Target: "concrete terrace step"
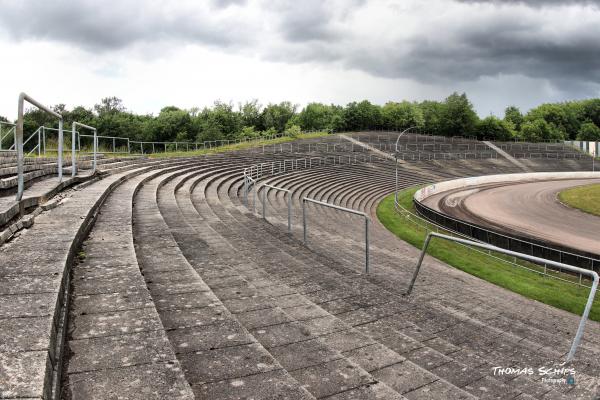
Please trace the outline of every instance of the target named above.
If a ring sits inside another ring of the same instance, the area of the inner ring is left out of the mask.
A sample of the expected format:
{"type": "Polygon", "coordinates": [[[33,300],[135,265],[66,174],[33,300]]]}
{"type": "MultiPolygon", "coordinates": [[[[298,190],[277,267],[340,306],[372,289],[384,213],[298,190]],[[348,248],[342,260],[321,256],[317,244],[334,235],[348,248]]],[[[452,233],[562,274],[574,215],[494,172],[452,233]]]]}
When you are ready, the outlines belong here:
{"type": "Polygon", "coordinates": [[[18,238],[0,248],[0,255],[3,264],[0,273],[0,303],[2,328],[0,332],[0,372],[3,397],[27,397],[48,398],[57,390],[62,362],[62,349],[65,313],[68,298],[65,294],[69,285],[69,270],[77,249],[92,225],[98,210],[111,191],[130,178],[157,166],[150,166],[121,174],[116,174],[94,183],[82,191],[74,191],[60,206],[38,216],[34,227],[26,231],[18,238]]]}
{"type": "Polygon", "coordinates": [[[141,267],[169,336],[194,392],[198,398],[233,398],[242,394],[263,398],[275,393],[282,398],[313,398],[302,389],[226,309],[186,259],[181,254],[172,235],[186,235],[190,241],[195,238],[182,228],[169,227],[163,222],[156,200],[157,191],[162,185],[169,186],[169,179],[175,179],[181,173],[175,173],[162,179],[150,182],[142,188],[137,198],[135,210],[136,244],[141,267]],[[164,251],[157,249],[158,242],[169,249],[166,264],[164,251]],[[246,360],[240,364],[237,360],[246,360]]]}
{"type": "MultiPolygon", "coordinates": [[[[316,218],[316,221],[318,221],[321,223],[318,225],[323,225],[321,231],[327,231],[327,229],[331,230],[331,226],[335,224],[337,232],[343,231],[338,225],[340,224],[338,220],[339,220],[339,216],[335,221],[330,217],[328,218],[324,217],[328,215],[329,214],[324,211],[319,218],[316,218]]],[[[354,264],[359,265],[361,264],[360,258],[358,257],[354,260],[354,264]]],[[[384,279],[384,275],[389,281],[389,274],[386,270],[386,273],[382,274],[382,282],[384,279]]],[[[323,242],[328,243],[330,242],[323,240],[316,240],[313,242],[318,243],[323,242]]],[[[285,209],[286,208],[282,207],[281,212],[282,216],[285,216],[285,209]]],[[[575,319],[571,316],[571,324],[576,325],[576,322],[572,320],[575,319]]],[[[365,181],[367,180],[371,181],[372,177],[370,175],[369,178],[365,177],[365,181]]],[[[545,339],[551,339],[551,337],[549,333],[545,339]]],[[[552,333],[553,331],[554,333],[555,328],[550,327],[552,333]]],[[[562,342],[562,346],[566,346],[565,345],[566,340],[562,342]]],[[[539,333],[538,331],[534,337],[538,337],[539,333]]],[[[549,344],[550,343],[554,342],[551,340],[549,340],[549,344]]],[[[565,335],[570,339],[570,335],[565,335]]],[[[360,184],[359,182],[355,182],[355,184],[360,184]]],[[[566,330],[567,332],[569,328],[567,326],[566,330]]],[[[319,229],[315,229],[315,231],[319,231],[319,229]]],[[[390,242],[389,238],[386,242],[390,242]]],[[[389,286],[393,286],[393,283],[389,285],[389,286]]],[[[533,348],[537,348],[540,346],[536,346],[533,348]]],[[[523,321],[526,323],[527,325],[527,321],[523,321]]],[[[338,171],[336,171],[337,175],[338,171]]],[[[356,247],[360,248],[359,246],[356,247]]],[[[314,181],[317,182],[317,180],[314,181]]],[[[331,185],[330,182],[329,185],[331,185]]],[[[558,310],[553,310],[556,311],[558,310]]]]}
{"type": "MultiPolygon", "coordinates": [[[[424,362],[425,366],[430,366],[437,367],[436,362],[444,361],[444,358],[447,363],[449,359],[438,352],[432,349],[428,349],[424,352],[425,354],[425,359],[423,359],[423,352],[421,347],[418,347],[417,355],[412,357],[416,357],[416,361],[419,362],[419,361],[424,362]]],[[[490,378],[486,378],[490,381],[486,384],[494,386],[494,380],[490,378]]],[[[347,294],[353,291],[346,289],[342,289],[341,293],[347,294]]],[[[503,386],[496,381],[496,387],[497,389],[503,386]]],[[[395,337],[402,336],[401,332],[396,332],[395,337]]],[[[388,334],[394,330],[388,327],[388,334]]],[[[322,281],[322,279],[318,279],[315,275],[315,281],[322,281]]],[[[464,364],[461,369],[460,364],[458,366],[460,370],[464,370],[464,364]]],[[[413,343],[419,343],[413,339],[412,339],[413,343]]],[[[452,349],[452,346],[448,346],[446,347],[452,349]]],[[[449,379],[453,379],[455,377],[449,377],[449,379]]],[[[272,240],[268,240],[268,242],[272,242],[272,240]]],[[[389,308],[393,310],[393,306],[389,308]]],[[[239,223],[236,225],[240,225],[239,223]]]]}
{"type": "MultiPolygon", "coordinates": [[[[173,185],[164,185],[164,201],[159,195],[159,202],[166,220],[177,226],[181,226],[190,220],[188,227],[194,229],[185,236],[197,235],[208,244],[207,254],[202,258],[195,252],[189,240],[178,240],[179,245],[192,264],[204,266],[201,274],[206,274],[208,285],[212,287],[215,293],[268,351],[280,361],[285,369],[317,397],[329,396],[350,389],[358,389],[361,393],[374,395],[388,393],[389,397],[393,392],[383,384],[371,386],[376,382],[367,372],[337,351],[327,348],[326,344],[317,339],[318,331],[332,329],[325,320],[313,321],[312,325],[303,322],[302,318],[318,312],[318,307],[312,307],[301,299],[288,299],[289,306],[294,309],[294,313],[289,309],[287,314],[278,307],[280,296],[288,296],[291,292],[285,290],[285,286],[269,282],[266,276],[260,276],[260,268],[253,264],[233,265],[228,257],[222,257],[234,250],[224,241],[206,223],[213,218],[202,212],[202,221],[198,221],[198,215],[188,196],[185,209],[179,201],[186,201],[186,197],[175,200],[172,190],[169,186],[175,187],[180,184],[174,181],[173,185]],[[249,293],[267,293],[259,298],[261,311],[256,312],[253,306],[254,301],[249,301],[248,308],[243,304],[249,293]],[[303,356],[295,353],[306,345],[310,350],[310,355],[303,356]],[[229,271],[225,278],[212,275],[218,270],[224,270],[229,271]],[[322,374],[326,375],[329,379],[320,380],[322,374]],[[275,330],[268,333],[272,326],[275,330]]],[[[182,186],[188,187],[188,182],[182,186]]]]}
{"type": "Polygon", "coordinates": [[[146,399],[149,395],[172,399],[194,399],[193,394],[185,379],[166,334],[137,263],[133,242],[132,227],[132,203],[134,194],[144,181],[165,173],[174,167],[167,167],[157,172],[150,171],[132,178],[114,191],[100,210],[100,214],[88,238],[82,246],[83,258],[73,269],[67,352],[64,364],[62,391],[63,396],[72,399],[100,399],[109,396],[146,399]],[[138,347],[144,342],[143,351],[138,347]]]}
{"type": "MultiPolygon", "coordinates": [[[[291,316],[295,316],[296,320],[291,319],[289,320],[295,323],[291,326],[289,322],[281,325],[287,325],[287,329],[294,329],[302,326],[303,322],[302,317],[306,318],[308,315],[309,321],[311,318],[311,312],[317,312],[318,317],[318,307],[317,307],[307,308],[307,304],[310,307],[310,302],[305,300],[307,303],[293,304],[295,303],[290,304],[290,308],[297,309],[291,316]]],[[[308,333],[315,332],[318,334],[319,332],[319,323],[326,325],[321,327],[320,328],[321,330],[324,329],[326,330],[320,333],[328,333],[327,330],[332,328],[331,326],[327,326],[327,323],[331,321],[327,318],[313,318],[316,316],[312,315],[313,321],[306,323],[307,327],[306,329],[308,333]]],[[[239,313],[246,318],[252,318],[255,322],[246,322],[249,324],[253,324],[255,330],[250,332],[260,332],[264,329],[256,329],[261,327],[261,325],[265,323],[270,324],[269,319],[270,317],[266,317],[268,321],[260,321],[260,313],[253,312],[252,310],[248,310],[251,312],[245,313],[239,313]]],[[[292,339],[291,343],[285,343],[286,338],[282,344],[272,343],[274,337],[270,334],[271,338],[270,339],[264,338],[262,339],[267,341],[266,345],[270,348],[275,348],[284,347],[286,348],[281,350],[293,351],[291,350],[303,344],[297,344],[297,339],[292,339]],[[288,350],[288,344],[290,347],[288,350]]],[[[219,246],[223,246],[222,240],[219,240],[215,238],[215,240],[209,242],[209,247],[217,247],[217,249],[213,250],[214,254],[211,251],[211,256],[207,258],[210,260],[214,260],[215,257],[218,257],[218,254],[225,254],[225,248],[219,248],[219,246]]],[[[232,288],[226,287],[224,292],[226,296],[232,296],[232,298],[228,299],[229,301],[240,302],[237,296],[232,292],[232,288]]],[[[273,297],[277,293],[272,290],[277,288],[283,285],[267,285],[266,287],[262,286],[257,288],[259,290],[270,290],[273,297]]],[[[239,286],[240,281],[245,282],[249,282],[243,278],[237,279],[233,278],[229,284],[230,285],[237,283],[239,286]]],[[[303,342],[317,343],[319,341],[313,341],[312,336],[308,338],[303,338],[301,334],[300,341],[303,342]]],[[[287,361],[292,364],[288,367],[286,367],[289,371],[290,369],[295,370],[294,362],[293,358],[287,361]]],[[[290,294],[284,292],[280,293],[277,299],[280,299],[290,294]]],[[[208,220],[212,220],[214,218],[207,216],[207,213],[200,213],[204,219],[205,216],[208,220]]],[[[186,214],[186,220],[192,220],[192,215],[186,214]]],[[[193,209],[190,211],[190,206],[188,203],[188,207],[186,207],[187,212],[191,212],[194,213],[193,209]]],[[[361,386],[361,388],[356,391],[361,392],[367,389],[366,388],[361,386]]],[[[268,298],[261,296],[262,299],[261,304],[265,302],[268,298]]],[[[249,285],[244,285],[245,289],[243,290],[247,291],[251,284],[247,284],[249,285]]],[[[335,371],[327,371],[327,373],[335,375],[335,371]]],[[[323,348],[323,344],[320,344],[314,351],[319,348],[323,348]]],[[[327,370],[326,366],[327,362],[320,368],[324,368],[327,370]]],[[[242,295],[242,302],[244,295],[243,297],[244,292],[243,291],[239,293],[242,295]]],[[[318,357],[318,354],[313,354],[311,353],[313,357],[318,357]]],[[[327,313],[321,310],[322,313],[320,317],[327,313]]],[[[180,197],[180,201],[185,201],[185,195],[182,200],[180,197]]],[[[211,265],[214,265],[215,261],[211,261],[211,265]]],[[[250,281],[250,282],[258,280],[256,278],[250,281]]],[[[181,209],[183,214],[184,209],[183,206],[181,209]]],[[[265,278],[259,280],[265,281],[267,279],[265,278]]],[[[329,350],[334,352],[338,350],[336,350],[329,350]]],[[[438,383],[437,385],[442,385],[442,383],[438,383]]],[[[327,390],[326,388],[322,388],[320,389],[327,390]]],[[[194,186],[193,182],[190,186],[194,186]]],[[[291,309],[288,313],[292,313],[291,309]]],[[[302,362],[298,365],[302,366],[302,362]]],[[[312,382],[313,386],[316,382],[312,382]]],[[[216,294],[219,295],[222,291],[216,294]]],[[[303,372],[308,373],[308,370],[303,372]]],[[[184,187],[189,185],[185,184],[184,187]]],[[[298,374],[302,375],[299,371],[298,374]]],[[[200,227],[196,228],[200,230],[200,227]]],[[[229,247],[226,245],[225,243],[225,247],[229,247]]],[[[260,334],[264,336],[264,333],[260,334]]],[[[339,354],[338,357],[342,357],[339,354]]],[[[318,390],[316,387],[314,390],[318,390]]],[[[315,360],[312,361],[314,364],[315,360]]],[[[289,300],[294,300],[293,298],[289,300]]],[[[298,299],[294,301],[299,301],[298,299]]],[[[277,309],[273,311],[278,311],[277,309]]],[[[353,349],[348,349],[349,351],[353,349]]],[[[294,358],[292,355],[290,357],[294,358]]],[[[329,390],[334,390],[330,388],[329,390]]],[[[409,365],[410,363],[405,364],[409,365]]],[[[210,240],[210,236],[208,239],[210,240]]],[[[263,285],[265,284],[263,281],[263,285]]],[[[225,302],[227,305],[227,301],[225,302]]],[[[316,366],[313,368],[317,368],[316,366]]],[[[298,359],[295,360],[298,361],[298,359]]]]}

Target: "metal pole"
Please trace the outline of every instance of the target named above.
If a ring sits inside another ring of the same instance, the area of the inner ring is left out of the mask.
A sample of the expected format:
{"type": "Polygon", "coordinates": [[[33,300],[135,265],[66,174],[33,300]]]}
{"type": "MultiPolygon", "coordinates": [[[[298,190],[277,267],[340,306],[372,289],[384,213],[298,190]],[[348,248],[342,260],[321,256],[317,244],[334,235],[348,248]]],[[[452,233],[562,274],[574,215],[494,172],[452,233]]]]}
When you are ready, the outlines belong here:
{"type": "Polygon", "coordinates": [[[92,173],[94,173],[96,172],[97,164],[97,152],[98,142],[97,135],[97,131],[98,130],[94,129],[94,134],[93,141],[94,139],[93,148],[93,164],[92,173]]]}
{"type": "Polygon", "coordinates": [[[58,178],[60,183],[62,180],[62,170],[63,164],[62,160],[63,144],[63,121],[62,116],[59,120],[58,146],[58,178]]]}
{"type": "Polygon", "coordinates": [[[302,205],[303,225],[303,237],[304,245],[308,244],[307,243],[307,230],[306,211],[306,203],[304,199],[302,201],[302,205]]]}
{"type": "Polygon", "coordinates": [[[406,295],[410,295],[414,286],[416,280],[423,261],[426,251],[427,248],[431,239],[431,234],[428,234],[425,241],[420,255],[417,264],[417,266],[413,274],[413,276],[409,285],[409,287],[406,293],[406,295]]]}
{"type": "Polygon", "coordinates": [[[288,194],[288,233],[291,234],[291,211],[292,195],[291,190],[288,194]]]}
{"type": "Polygon", "coordinates": [[[253,213],[256,213],[256,182],[254,181],[252,185],[253,193],[253,213]]]}
{"type": "Polygon", "coordinates": [[[77,173],[76,166],[75,146],[76,136],[76,126],[73,122],[72,127],[72,144],[71,148],[72,152],[71,159],[72,164],[71,167],[72,171],[70,176],[75,177],[77,173]]]}
{"type": "Polygon", "coordinates": [[[369,275],[369,220],[366,216],[365,219],[365,273],[369,275]]]}
{"type": "Polygon", "coordinates": [[[262,209],[263,219],[266,219],[266,192],[267,190],[265,186],[263,186],[262,193],[262,209]]]}

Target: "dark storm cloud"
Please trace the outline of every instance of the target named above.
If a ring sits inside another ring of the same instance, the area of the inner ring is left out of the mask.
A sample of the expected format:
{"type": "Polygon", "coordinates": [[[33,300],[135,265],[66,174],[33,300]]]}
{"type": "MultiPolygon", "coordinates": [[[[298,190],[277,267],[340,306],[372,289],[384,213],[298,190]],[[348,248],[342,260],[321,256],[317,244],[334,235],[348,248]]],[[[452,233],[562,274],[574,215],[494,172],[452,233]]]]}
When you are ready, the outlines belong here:
{"type": "MultiPolygon", "coordinates": [[[[0,1],[0,25],[16,40],[35,39],[43,39],[76,44],[89,50],[100,51],[120,49],[139,42],[151,43],[162,40],[180,40],[218,46],[227,46],[241,39],[244,35],[237,35],[238,31],[219,24],[210,11],[189,13],[184,10],[165,8],[161,9],[158,3],[151,1],[145,6],[139,2],[124,0],[116,2],[102,2],[87,0],[74,2],[65,0],[50,1],[44,0],[15,1],[0,1]]],[[[244,4],[243,0],[214,0],[214,6],[222,8],[234,4],[244,4]]]]}
{"type": "Polygon", "coordinates": [[[364,0],[212,0],[208,2],[148,0],[144,3],[131,0],[109,1],[83,0],[75,2],[64,0],[0,0],[0,27],[16,40],[43,39],[69,43],[89,50],[107,52],[142,43],[168,42],[168,48],[183,43],[214,46],[232,52],[255,55],[267,60],[295,64],[300,63],[335,64],[347,69],[357,69],[378,77],[411,79],[433,84],[476,81],[483,77],[514,75],[551,80],[558,85],[582,88],[588,83],[597,86],[600,78],[600,9],[587,6],[600,1],[506,0],[433,0],[426,5],[419,0],[403,0],[383,2],[364,0]],[[483,3],[503,4],[503,7],[481,7],[483,3]],[[444,10],[436,14],[431,10],[444,10]]]}

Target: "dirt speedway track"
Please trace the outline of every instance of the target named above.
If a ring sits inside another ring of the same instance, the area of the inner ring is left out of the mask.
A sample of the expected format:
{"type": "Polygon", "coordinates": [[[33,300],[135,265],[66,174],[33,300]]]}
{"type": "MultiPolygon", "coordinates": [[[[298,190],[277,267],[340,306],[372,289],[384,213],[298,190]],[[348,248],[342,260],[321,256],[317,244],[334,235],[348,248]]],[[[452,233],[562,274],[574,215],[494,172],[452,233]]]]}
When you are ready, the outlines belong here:
{"type": "Polygon", "coordinates": [[[600,179],[581,179],[577,180],[559,180],[518,183],[498,183],[443,192],[426,198],[423,203],[432,208],[459,219],[480,225],[488,226],[507,233],[541,239],[551,243],[595,254],[600,254],[600,218],[566,206],[558,200],[558,193],[569,188],[594,183],[600,183],[600,179]]]}

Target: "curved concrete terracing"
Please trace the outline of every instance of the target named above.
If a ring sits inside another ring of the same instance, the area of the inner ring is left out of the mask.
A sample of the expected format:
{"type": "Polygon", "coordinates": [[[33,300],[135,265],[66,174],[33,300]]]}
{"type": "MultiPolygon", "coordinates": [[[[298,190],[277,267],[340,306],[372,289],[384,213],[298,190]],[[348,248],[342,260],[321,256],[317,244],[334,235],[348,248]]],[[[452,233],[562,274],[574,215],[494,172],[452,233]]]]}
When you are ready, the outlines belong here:
{"type": "MultiPolygon", "coordinates": [[[[137,168],[111,175],[69,194],[58,206],[41,214],[37,223],[0,248],[0,398],[7,398],[126,399],[405,399],[557,399],[592,398],[600,387],[600,324],[590,320],[572,366],[576,371],[576,385],[549,385],[538,375],[499,375],[494,367],[549,368],[563,361],[580,317],[528,299],[428,258],[411,297],[401,296],[412,274],[419,250],[401,241],[375,221],[370,231],[372,268],[369,276],[363,274],[364,244],[357,220],[327,208],[310,207],[308,247],[301,243],[301,197],[307,197],[375,214],[378,202],[394,189],[394,165],[388,161],[354,163],[348,148],[338,155],[352,163],[329,163],[262,176],[259,183],[269,183],[293,191],[293,234],[287,234],[287,197],[274,189],[265,194],[268,222],[242,204],[243,169],[257,163],[333,155],[314,147],[306,153],[241,152],[140,164],[137,168]]],[[[495,171],[515,171],[515,166],[501,159],[487,160],[450,160],[439,163],[406,163],[399,172],[400,187],[495,171]]],[[[262,192],[259,188],[256,209],[262,210],[262,192]]],[[[339,138],[327,137],[330,145],[339,138]]]]}

